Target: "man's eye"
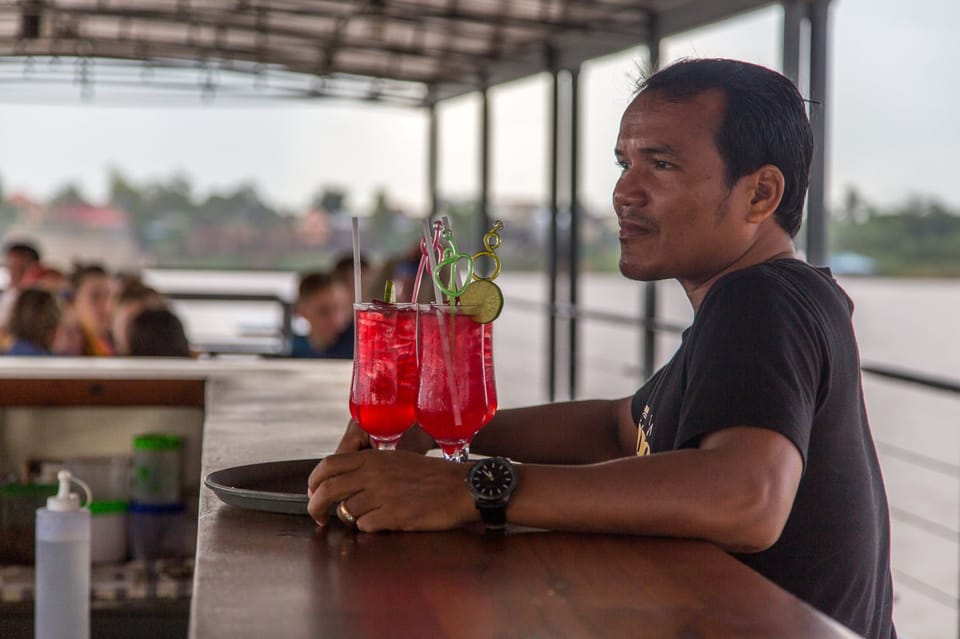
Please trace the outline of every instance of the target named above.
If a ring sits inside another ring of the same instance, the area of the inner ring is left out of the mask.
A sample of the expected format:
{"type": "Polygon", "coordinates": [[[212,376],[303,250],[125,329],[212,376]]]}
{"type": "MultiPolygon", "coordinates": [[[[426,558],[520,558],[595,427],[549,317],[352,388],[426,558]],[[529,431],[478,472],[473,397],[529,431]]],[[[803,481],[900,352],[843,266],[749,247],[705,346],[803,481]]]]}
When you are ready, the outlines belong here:
{"type": "Polygon", "coordinates": [[[623,171],[625,171],[629,169],[629,163],[624,160],[617,160],[615,163],[617,167],[618,167],[623,171]]]}
{"type": "Polygon", "coordinates": [[[668,169],[673,167],[672,163],[662,160],[654,159],[652,161],[654,168],[659,169],[668,169]]]}

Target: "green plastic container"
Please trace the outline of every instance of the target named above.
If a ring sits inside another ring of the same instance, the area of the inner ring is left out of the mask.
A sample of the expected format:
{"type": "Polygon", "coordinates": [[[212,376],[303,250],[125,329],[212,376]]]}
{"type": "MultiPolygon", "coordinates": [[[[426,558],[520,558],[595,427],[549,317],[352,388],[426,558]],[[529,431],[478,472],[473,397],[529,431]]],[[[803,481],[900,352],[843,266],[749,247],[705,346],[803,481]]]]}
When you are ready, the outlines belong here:
{"type": "Polygon", "coordinates": [[[133,441],[134,459],[133,499],[139,503],[155,505],[177,503],[181,500],[181,489],[180,482],[182,437],[173,435],[151,433],[136,436],[133,441]]]}

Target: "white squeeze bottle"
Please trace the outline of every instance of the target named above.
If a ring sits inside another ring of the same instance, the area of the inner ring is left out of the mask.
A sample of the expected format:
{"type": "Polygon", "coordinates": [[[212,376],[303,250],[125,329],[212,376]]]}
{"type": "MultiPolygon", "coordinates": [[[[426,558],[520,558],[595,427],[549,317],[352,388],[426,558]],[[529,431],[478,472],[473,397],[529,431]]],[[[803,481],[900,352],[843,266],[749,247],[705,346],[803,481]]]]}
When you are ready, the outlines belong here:
{"type": "Polygon", "coordinates": [[[72,477],[70,471],[62,470],[58,473],[59,488],[57,495],[47,499],[47,507],[36,510],[35,639],[89,639],[90,623],[91,520],[89,509],[81,508],[78,494],[70,492],[71,479],[83,487],[89,504],[91,493],[84,483],[72,477]]]}

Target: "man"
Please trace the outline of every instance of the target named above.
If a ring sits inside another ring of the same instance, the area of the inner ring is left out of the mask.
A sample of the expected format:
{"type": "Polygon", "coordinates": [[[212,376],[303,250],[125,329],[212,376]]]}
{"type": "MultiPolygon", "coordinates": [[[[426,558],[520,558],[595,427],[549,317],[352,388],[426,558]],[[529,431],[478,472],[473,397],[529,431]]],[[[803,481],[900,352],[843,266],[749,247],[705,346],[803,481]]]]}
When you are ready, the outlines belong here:
{"type": "MultiPolygon", "coordinates": [[[[389,529],[427,530],[453,527],[482,518],[545,528],[699,538],[714,542],[757,571],[862,635],[876,639],[893,637],[888,507],[860,388],[858,351],[851,323],[852,303],[827,273],[795,259],[792,238],[799,228],[813,147],[811,132],[799,92],[785,77],[761,67],[728,60],[692,60],[674,64],[644,81],[622,118],[615,154],[622,170],[612,198],[620,226],[621,272],[633,280],[678,279],[696,313],[674,358],[632,397],[616,401],[583,401],[503,411],[475,438],[474,450],[527,462],[512,468],[509,463],[449,464],[403,452],[388,454],[358,449],[368,446],[361,431],[350,424],[336,455],[324,459],[309,478],[310,512],[322,524],[331,503],[342,502],[337,514],[366,531],[389,529]],[[500,471],[503,487],[487,484],[491,499],[475,489],[500,471]]],[[[405,447],[423,450],[422,433],[411,431],[405,447]]]]}
{"type": "Polygon", "coordinates": [[[0,318],[5,322],[20,289],[26,286],[25,279],[32,270],[40,266],[40,254],[34,245],[28,242],[12,242],[6,246],[4,252],[5,264],[8,274],[8,283],[7,288],[0,297],[0,318]]]}
{"type": "Polygon", "coordinates": [[[309,323],[310,327],[309,335],[294,335],[290,356],[296,358],[324,358],[349,359],[353,358],[354,340],[352,309],[349,299],[350,293],[344,282],[326,273],[312,272],[302,276],[299,283],[295,311],[309,323]]]}

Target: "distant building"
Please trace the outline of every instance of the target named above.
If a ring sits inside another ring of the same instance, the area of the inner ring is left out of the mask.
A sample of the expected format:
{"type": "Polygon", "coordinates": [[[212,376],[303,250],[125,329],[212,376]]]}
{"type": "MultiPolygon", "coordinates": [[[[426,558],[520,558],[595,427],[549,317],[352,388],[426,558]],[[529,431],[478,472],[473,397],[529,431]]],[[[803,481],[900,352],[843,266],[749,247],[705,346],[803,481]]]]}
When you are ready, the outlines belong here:
{"type": "Polygon", "coordinates": [[[21,202],[21,221],[7,229],[7,237],[34,237],[41,247],[45,262],[63,269],[69,269],[73,261],[99,261],[114,269],[135,269],[143,266],[143,257],[136,241],[129,214],[125,211],[116,208],[87,205],[73,205],[44,210],[26,199],[21,202]]]}

